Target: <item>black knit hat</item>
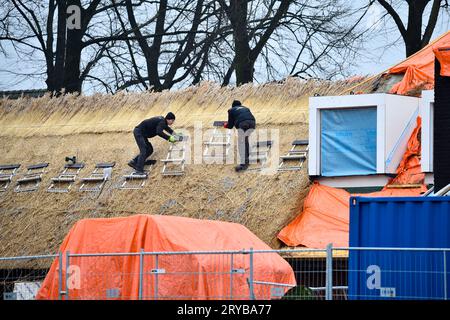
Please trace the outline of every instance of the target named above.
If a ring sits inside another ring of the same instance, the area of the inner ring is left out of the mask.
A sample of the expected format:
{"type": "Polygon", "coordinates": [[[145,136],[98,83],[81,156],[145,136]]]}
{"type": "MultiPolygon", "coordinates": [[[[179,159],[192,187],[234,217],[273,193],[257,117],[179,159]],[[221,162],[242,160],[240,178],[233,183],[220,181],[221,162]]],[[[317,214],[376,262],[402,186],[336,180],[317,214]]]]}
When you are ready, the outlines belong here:
{"type": "Polygon", "coordinates": [[[175,120],[175,115],[171,112],[170,112],[166,115],[165,119],[168,120],[175,120]]]}
{"type": "Polygon", "coordinates": [[[239,100],[234,100],[232,103],[232,107],[238,106],[242,104],[241,103],[239,100]]]}

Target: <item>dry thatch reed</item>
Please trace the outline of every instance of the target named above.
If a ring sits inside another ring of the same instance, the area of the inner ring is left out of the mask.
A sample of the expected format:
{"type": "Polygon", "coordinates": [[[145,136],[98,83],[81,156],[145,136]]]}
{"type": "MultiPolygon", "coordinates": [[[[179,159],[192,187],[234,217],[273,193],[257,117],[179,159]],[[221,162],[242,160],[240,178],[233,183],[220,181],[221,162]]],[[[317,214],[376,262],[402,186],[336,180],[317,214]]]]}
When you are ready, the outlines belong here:
{"type": "MultiPolygon", "coordinates": [[[[140,213],[174,215],[205,219],[215,219],[241,223],[274,248],[281,246],[275,235],[298,214],[310,185],[306,170],[280,173],[275,175],[263,175],[253,172],[235,173],[232,165],[188,165],[186,175],[182,177],[163,177],[160,172],[163,165],[159,162],[142,190],[116,190],[124,173],[129,172],[127,162],[138,152],[130,130],[144,118],[165,113],[169,110],[177,114],[176,128],[186,127],[192,134],[192,127],[195,121],[202,121],[207,127],[215,120],[226,119],[226,111],[233,99],[239,99],[254,110],[259,128],[280,129],[280,154],[286,153],[294,139],[308,139],[307,117],[308,97],[313,94],[336,94],[349,84],[288,79],[284,84],[248,85],[237,88],[222,88],[206,82],[200,86],[173,92],[129,94],[119,93],[113,96],[101,95],[75,97],[70,95],[54,99],[46,97],[36,99],[0,100],[0,144],[1,148],[0,163],[20,163],[24,166],[40,162],[50,162],[49,172],[45,175],[39,191],[31,193],[0,192],[0,256],[10,256],[51,253],[56,253],[63,238],[76,221],[85,218],[125,216],[140,213]],[[80,176],[87,176],[97,162],[113,161],[117,163],[111,180],[100,194],[78,193],[79,182],[69,194],[58,194],[46,192],[50,179],[58,174],[64,164],[64,157],[73,155],[87,164],[80,176]]],[[[152,142],[155,148],[154,159],[164,159],[169,144],[156,137],[152,142]]]]}
{"type": "Polygon", "coordinates": [[[22,137],[41,135],[68,135],[79,133],[128,132],[142,119],[172,111],[177,115],[177,127],[191,128],[196,121],[200,121],[205,125],[226,117],[226,111],[230,106],[232,100],[239,99],[246,105],[251,107],[257,118],[259,124],[290,124],[302,122],[307,123],[308,97],[316,93],[322,95],[330,95],[337,94],[349,86],[349,82],[306,81],[290,78],[281,84],[273,83],[262,85],[247,84],[237,88],[229,87],[222,88],[216,84],[210,83],[203,83],[199,86],[177,91],[166,91],[159,93],[132,93],[120,92],[114,95],[104,95],[82,96],[68,95],[53,99],[48,96],[32,99],[24,98],[16,100],[0,99],[0,135],[22,137]]]}

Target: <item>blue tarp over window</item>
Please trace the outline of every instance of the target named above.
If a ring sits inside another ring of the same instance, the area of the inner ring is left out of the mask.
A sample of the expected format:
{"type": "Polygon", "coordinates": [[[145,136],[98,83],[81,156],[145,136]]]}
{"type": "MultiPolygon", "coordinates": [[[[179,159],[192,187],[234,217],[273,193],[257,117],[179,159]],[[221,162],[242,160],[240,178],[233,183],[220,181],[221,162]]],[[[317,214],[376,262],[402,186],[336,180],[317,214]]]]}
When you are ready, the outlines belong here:
{"type": "Polygon", "coordinates": [[[321,176],[340,176],[376,174],[376,143],[377,111],[375,106],[369,108],[347,109],[327,109],[321,111],[321,176]]]}

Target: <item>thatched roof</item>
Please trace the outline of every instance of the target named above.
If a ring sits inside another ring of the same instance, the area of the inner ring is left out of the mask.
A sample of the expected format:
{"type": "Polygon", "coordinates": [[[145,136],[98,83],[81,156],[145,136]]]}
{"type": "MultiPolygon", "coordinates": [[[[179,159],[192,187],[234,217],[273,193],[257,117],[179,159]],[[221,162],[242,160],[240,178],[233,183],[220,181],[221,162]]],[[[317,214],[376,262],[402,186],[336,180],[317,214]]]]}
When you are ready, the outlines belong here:
{"type": "MultiPolygon", "coordinates": [[[[281,245],[276,237],[279,231],[296,216],[309,189],[309,181],[306,169],[272,175],[263,175],[253,172],[235,173],[232,165],[188,165],[186,175],[182,177],[163,177],[160,172],[163,164],[159,162],[142,190],[116,190],[122,175],[129,170],[126,163],[138,152],[131,130],[143,119],[171,111],[177,114],[176,129],[182,128],[191,132],[196,121],[201,121],[206,128],[215,120],[225,120],[230,103],[234,99],[238,99],[254,111],[259,128],[275,128],[280,130],[280,153],[286,153],[294,139],[308,139],[308,98],[315,93],[324,94],[339,94],[349,83],[307,82],[291,79],[282,84],[250,85],[234,88],[222,88],[209,84],[174,92],[106,95],[83,96],[45,97],[34,99],[0,100],[0,145],[1,149],[0,164],[21,163],[23,173],[24,166],[41,162],[50,162],[49,172],[45,175],[39,191],[30,193],[15,193],[11,190],[0,195],[0,256],[11,256],[56,253],[65,235],[75,222],[84,218],[125,216],[140,213],[172,215],[237,222],[246,226],[270,246],[277,248],[281,245]],[[87,164],[80,176],[86,176],[97,162],[116,161],[112,181],[108,182],[101,194],[78,192],[79,182],[69,194],[46,193],[51,177],[56,176],[64,164],[65,157],[76,155],[78,160],[87,164]]],[[[158,137],[151,141],[155,148],[154,159],[164,159],[169,145],[158,137]]]]}

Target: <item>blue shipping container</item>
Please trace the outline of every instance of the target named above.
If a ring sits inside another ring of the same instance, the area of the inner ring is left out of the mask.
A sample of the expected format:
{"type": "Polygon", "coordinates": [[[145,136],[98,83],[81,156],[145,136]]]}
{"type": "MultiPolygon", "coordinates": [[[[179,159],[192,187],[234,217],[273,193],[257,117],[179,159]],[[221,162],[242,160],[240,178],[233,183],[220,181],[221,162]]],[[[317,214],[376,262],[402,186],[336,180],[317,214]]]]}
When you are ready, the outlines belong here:
{"type": "Polygon", "coordinates": [[[348,280],[348,294],[350,299],[450,299],[450,251],[436,249],[450,248],[450,197],[428,197],[376,198],[350,197],[350,240],[349,244],[351,248],[375,248],[373,249],[351,249],[349,255],[348,280]],[[415,250],[381,250],[376,248],[415,248],[415,250]],[[437,248],[434,250],[420,250],[424,248],[437,248]]]}

